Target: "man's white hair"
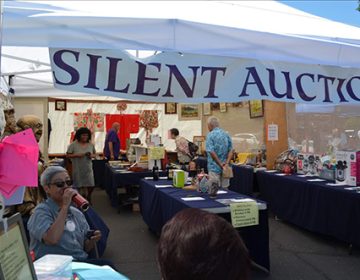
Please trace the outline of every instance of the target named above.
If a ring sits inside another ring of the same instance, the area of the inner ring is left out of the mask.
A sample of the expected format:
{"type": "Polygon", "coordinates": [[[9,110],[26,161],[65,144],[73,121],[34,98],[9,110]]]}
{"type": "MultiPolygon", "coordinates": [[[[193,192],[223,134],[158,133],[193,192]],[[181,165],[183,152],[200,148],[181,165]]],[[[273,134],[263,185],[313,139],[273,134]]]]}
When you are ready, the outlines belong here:
{"type": "Polygon", "coordinates": [[[216,117],[212,116],[213,117],[208,118],[207,122],[209,126],[211,126],[213,128],[219,127],[220,126],[219,121],[220,120],[216,117]]]}

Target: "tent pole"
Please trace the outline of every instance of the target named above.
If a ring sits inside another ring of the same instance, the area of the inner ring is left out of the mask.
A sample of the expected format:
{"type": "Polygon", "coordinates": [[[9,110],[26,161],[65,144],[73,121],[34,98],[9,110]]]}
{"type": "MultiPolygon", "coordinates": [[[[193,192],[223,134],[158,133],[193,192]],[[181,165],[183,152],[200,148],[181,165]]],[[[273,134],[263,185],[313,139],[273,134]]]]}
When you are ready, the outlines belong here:
{"type": "Polygon", "coordinates": [[[45,66],[49,66],[49,67],[51,66],[50,63],[47,63],[35,60],[19,57],[11,55],[10,55],[3,53],[2,56],[8,58],[21,61],[28,62],[41,65],[45,66]]]}

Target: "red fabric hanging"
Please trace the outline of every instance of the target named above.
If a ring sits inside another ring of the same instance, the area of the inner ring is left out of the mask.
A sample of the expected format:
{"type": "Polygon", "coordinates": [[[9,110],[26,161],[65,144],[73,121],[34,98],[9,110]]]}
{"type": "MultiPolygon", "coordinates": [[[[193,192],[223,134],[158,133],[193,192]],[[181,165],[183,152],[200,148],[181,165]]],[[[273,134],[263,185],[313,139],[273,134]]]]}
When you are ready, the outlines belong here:
{"type": "Polygon", "coordinates": [[[114,122],[118,122],[120,125],[120,129],[118,135],[118,136],[120,140],[121,149],[124,150],[126,149],[126,140],[130,138],[130,134],[133,133],[138,133],[139,131],[139,126],[140,116],[137,114],[107,114],[106,117],[106,131],[110,131],[108,130],[111,129],[112,125],[114,122]]]}

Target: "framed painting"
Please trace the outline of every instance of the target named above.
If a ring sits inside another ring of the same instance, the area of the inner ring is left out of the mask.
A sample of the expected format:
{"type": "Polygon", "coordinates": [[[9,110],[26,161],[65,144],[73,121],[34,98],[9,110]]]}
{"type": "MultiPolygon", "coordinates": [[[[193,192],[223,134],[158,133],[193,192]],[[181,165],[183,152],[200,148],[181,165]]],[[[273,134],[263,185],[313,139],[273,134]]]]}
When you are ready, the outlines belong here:
{"type": "Polygon", "coordinates": [[[211,115],[211,104],[209,103],[204,103],[203,106],[203,115],[211,115]]]}
{"type": "Polygon", "coordinates": [[[178,118],[180,121],[193,120],[201,120],[202,111],[202,107],[201,104],[178,104],[178,118]]]}
{"type": "Polygon", "coordinates": [[[263,102],[262,100],[252,100],[250,101],[249,102],[249,110],[250,118],[256,118],[263,117],[264,113],[263,102]]]}
{"type": "Polygon", "coordinates": [[[67,105],[66,100],[55,100],[55,110],[58,111],[66,111],[67,109],[67,105]]]}
{"type": "Polygon", "coordinates": [[[211,110],[214,111],[221,109],[220,108],[220,103],[211,103],[211,110]]]}
{"type": "Polygon", "coordinates": [[[199,150],[197,152],[198,155],[204,155],[206,150],[206,137],[204,136],[194,136],[193,139],[193,143],[197,145],[199,148],[199,150]]]}
{"type": "Polygon", "coordinates": [[[177,103],[165,103],[165,114],[177,114],[177,103]]]}

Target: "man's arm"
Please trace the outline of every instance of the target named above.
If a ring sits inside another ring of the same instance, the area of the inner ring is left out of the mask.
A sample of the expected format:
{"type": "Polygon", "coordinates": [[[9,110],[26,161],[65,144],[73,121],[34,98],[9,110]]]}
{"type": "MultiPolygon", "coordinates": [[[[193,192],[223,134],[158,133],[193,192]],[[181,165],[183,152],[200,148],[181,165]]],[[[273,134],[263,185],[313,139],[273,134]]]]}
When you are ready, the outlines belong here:
{"type": "Polygon", "coordinates": [[[210,154],[212,158],[218,165],[222,170],[223,168],[223,164],[220,160],[217,155],[214,151],[211,151],[210,154]]]}
{"type": "Polygon", "coordinates": [[[225,164],[229,164],[233,156],[234,151],[235,150],[231,149],[228,154],[227,159],[225,164]]]}
{"type": "Polygon", "coordinates": [[[110,159],[113,160],[114,160],[114,151],[113,144],[110,140],[108,143],[110,154],[110,159]]]}

